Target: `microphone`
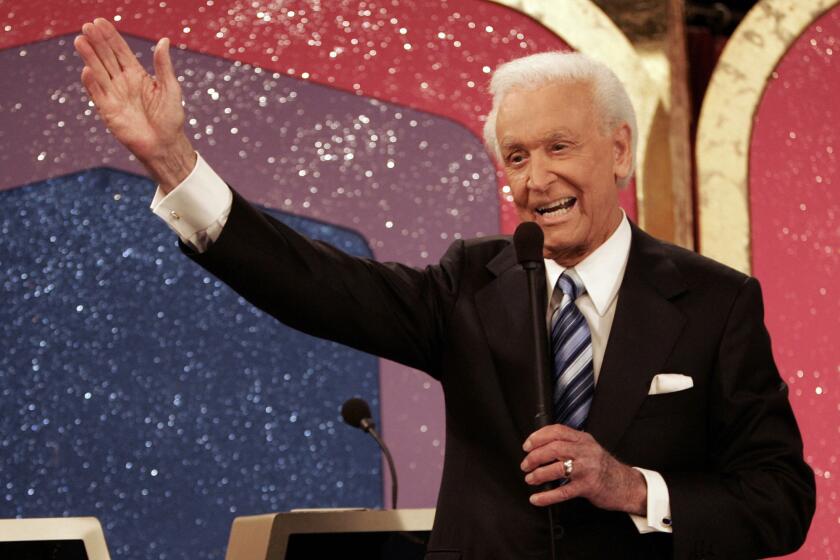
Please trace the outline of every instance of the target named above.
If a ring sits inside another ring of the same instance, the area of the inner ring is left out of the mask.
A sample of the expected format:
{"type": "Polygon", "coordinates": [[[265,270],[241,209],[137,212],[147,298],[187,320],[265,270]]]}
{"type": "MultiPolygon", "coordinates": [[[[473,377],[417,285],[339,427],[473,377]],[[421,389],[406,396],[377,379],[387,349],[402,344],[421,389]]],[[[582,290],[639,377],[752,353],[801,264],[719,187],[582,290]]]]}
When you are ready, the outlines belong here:
{"type": "Polygon", "coordinates": [[[536,378],[537,400],[535,422],[537,429],[547,426],[551,422],[548,413],[552,402],[548,388],[548,381],[551,377],[549,370],[547,343],[548,336],[545,318],[545,303],[539,296],[541,292],[538,288],[538,282],[544,282],[544,275],[536,273],[544,267],[543,256],[543,248],[544,236],[541,228],[535,222],[522,222],[515,231],[513,240],[518,262],[525,270],[527,278],[532,324],[532,338],[534,342],[533,348],[536,366],[535,374],[536,378]]]}
{"type": "Polygon", "coordinates": [[[344,403],[341,410],[341,414],[345,422],[351,426],[367,432],[371,429],[375,429],[375,424],[372,419],[372,415],[368,403],[362,399],[358,398],[351,398],[344,403]]]}
{"type": "Polygon", "coordinates": [[[367,402],[360,398],[351,398],[344,403],[341,410],[341,414],[344,421],[351,426],[360,429],[369,434],[376,442],[382,451],[388,464],[391,478],[392,502],[392,509],[397,509],[398,483],[395,465],[389,450],[384,442],[376,430],[376,426],[369,406],[367,402]]]}
{"type": "Polygon", "coordinates": [[[523,222],[516,228],[513,239],[518,262],[524,267],[533,269],[543,263],[543,250],[544,236],[541,228],[534,222],[523,222]]]}
{"type": "MultiPolygon", "coordinates": [[[[540,301],[538,286],[538,282],[544,282],[544,274],[536,274],[544,267],[543,252],[544,235],[541,228],[535,222],[522,222],[515,231],[513,240],[518,262],[525,270],[527,278],[532,324],[533,349],[536,360],[535,374],[536,378],[537,399],[535,421],[537,430],[550,424],[548,410],[554,405],[548,390],[550,376],[547,342],[548,337],[545,316],[545,301],[540,301]]],[[[555,523],[555,507],[551,506],[547,508],[549,531],[549,547],[551,560],[556,559],[556,542],[564,533],[563,527],[555,523]]],[[[551,490],[556,487],[557,483],[549,482],[542,485],[541,491],[551,490]]]]}

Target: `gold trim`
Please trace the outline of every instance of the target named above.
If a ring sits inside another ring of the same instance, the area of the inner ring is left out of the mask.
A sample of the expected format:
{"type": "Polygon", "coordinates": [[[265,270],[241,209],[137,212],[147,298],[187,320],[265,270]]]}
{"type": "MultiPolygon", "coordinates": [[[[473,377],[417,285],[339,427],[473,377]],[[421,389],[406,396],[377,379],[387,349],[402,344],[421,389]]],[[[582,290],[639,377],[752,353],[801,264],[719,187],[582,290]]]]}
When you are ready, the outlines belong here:
{"type": "MultiPolygon", "coordinates": [[[[589,0],[490,0],[529,16],[556,34],[574,49],[605,63],[614,71],[625,86],[637,113],[638,135],[636,178],[636,196],[638,211],[638,222],[644,228],[651,217],[646,210],[645,198],[657,194],[647,192],[648,162],[650,140],[663,132],[661,128],[654,129],[657,108],[662,104],[659,87],[650,76],[639,55],[625,35],[602,10],[589,0]]],[[[667,151],[667,129],[666,125],[664,143],[667,151]]],[[[658,145],[657,150],[662,148],[662,141],[651,143],[658,145]]]]}
{"type": "Polygon", "coordinates": [[[670,208],[663,211],[671,217],[674,242],[686,248],[695,249],[693,157],[691,140],[692,106],[688,83],[688,58],[685,29],[685,17],[684,0],[669,0],[667,30],[664,47],[667,52],[670,73],[668,96],[670,103],[668,107],[669,123],[669,151],[672,168],[670,190],[673,201],[670,208]]]}
{"type": "Polygon", "coordinates": [[[745,17],[728,42],[713,73],[703,104],[699,121],[696,148],[699,210],[699,248],[702,253],[746,273],[750,273],[750,224],[748,180],[749,150],[754,115],[761,101],[766,84],[780,60],[805,29],[826,11],[838,4],[840,0],[761,0],[745,17]]]}

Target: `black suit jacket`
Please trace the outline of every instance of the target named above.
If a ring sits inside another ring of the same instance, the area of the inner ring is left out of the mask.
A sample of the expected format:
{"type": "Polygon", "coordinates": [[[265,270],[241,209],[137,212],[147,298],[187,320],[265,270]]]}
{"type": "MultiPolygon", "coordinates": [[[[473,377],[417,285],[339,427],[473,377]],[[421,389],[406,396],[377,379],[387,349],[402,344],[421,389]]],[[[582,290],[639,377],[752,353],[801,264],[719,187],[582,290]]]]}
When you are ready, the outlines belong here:
{"type": "MultiPolygon", "coordinates": [[[[640,535],[626,513],[599,510],[581,498],[558,506],[559,555],[563,558],[753,558],[792,551],[802,544],[815,507],[814,475],[803,460],[801,440],[784,385],[774,365],[757,281],[694,253],[655,240],[634,226],[629,259],[618,297],[617,308],[586,429],[609,451],[626,464],[659,470],[669,489],[674,532],[640,535]],[[694,388],[665,395],[647,396],[653,376],[663,371],[691,375],[694,388]]],[[[427,559],[543,559],[548,557],[548,526],[545,510],[532,506],[519,464],[524,456],[521,445],[534,428],[535,395],[525,276],[507,236],[453,243],[438,265],[420,269],[350,257],[328,245],[308,240],[255,209],[235,193],[231,213],[219,239],[204,254],[186,253],[256,305],[294,328],[423,370],[443,383],[447,432],[443,479],[427,559]]]]}

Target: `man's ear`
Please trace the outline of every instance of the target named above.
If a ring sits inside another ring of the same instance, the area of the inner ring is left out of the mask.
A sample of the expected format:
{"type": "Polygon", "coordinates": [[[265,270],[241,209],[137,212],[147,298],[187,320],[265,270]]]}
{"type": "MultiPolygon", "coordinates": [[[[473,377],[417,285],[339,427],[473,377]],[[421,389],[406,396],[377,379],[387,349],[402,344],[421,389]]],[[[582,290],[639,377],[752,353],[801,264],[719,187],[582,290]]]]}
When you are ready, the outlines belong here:
{"type": "Polygon", "coordinates": [[[622,179],[627,178],[631,171],[632,161],[631,131],[628,123],[622,123],[619,127],[614,130],[612,139],[613,147],[613,156],[614,174],[617,179],[622,179]]]}

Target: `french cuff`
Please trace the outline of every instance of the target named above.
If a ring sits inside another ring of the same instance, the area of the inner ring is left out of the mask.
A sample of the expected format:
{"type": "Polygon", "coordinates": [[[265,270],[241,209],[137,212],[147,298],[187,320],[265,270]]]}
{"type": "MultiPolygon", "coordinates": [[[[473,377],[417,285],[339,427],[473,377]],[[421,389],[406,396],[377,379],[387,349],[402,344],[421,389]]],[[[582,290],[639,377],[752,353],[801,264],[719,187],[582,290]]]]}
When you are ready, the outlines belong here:
{"type": "Polygon", "coordinates": [[[663,478],[658,472],[640,468],[632,467],[642,474],[645,479],[647,487],[647,508],[646,517],[633,514],[629,514],[638,531],[642,534],[654,532],[673,533],[670,506],[670,501],[667,486],[663,478]]]}
{"type": "Polygon", "coordinates": [[[202,250],[219,236],[232,206],[232,193],[227,185],[203,159],[197,152],[196,165],[186,179],[166,195],[158,186],[150,207],[153,212],[162,219],[187,243],[202,250]]]}

